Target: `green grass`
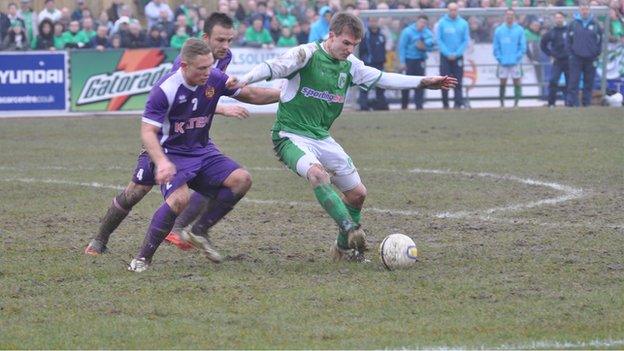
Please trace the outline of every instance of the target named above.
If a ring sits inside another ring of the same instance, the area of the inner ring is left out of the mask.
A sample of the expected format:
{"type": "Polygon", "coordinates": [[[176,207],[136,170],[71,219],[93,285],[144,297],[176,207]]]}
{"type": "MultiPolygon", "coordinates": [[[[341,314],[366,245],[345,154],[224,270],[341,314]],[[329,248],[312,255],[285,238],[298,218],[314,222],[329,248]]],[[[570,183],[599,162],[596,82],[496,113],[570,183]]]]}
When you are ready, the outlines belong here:
{"type": "Polygon", "coordinates": [[[98,222],[118,190],[69,184],[74,182],[123,186],[129,181],[140,145],[138,118],[72,118],[0,120],[0,184],[3,190],[0,212],[0,348],[38,349],[43,348],[360,348],[485,347],[558,348],[624,348],[624,114],[614,109],[531,109],[412,113],[346,114],[337,121],[332,133],[354,160],[369,191],[368,208],[414,211],[412,215],[364,210],[363,223],[375,245],[393,231],[410,235],[419,246],[420,262],[411,270],[389,272],[382,269],[373,250],[371,265],[331,264],[327,251],[337,229],[315,200],[304,180],[282,168],[273,155],[268,130],[273,122],[271,116],[255,116],[247,122],[220,118],[213,125],[212,135],[223,151],[249,168],[255,181],[247,199],[284,201],[274,204],[244,201],[211,232],[214,243],[230,259],[220,265],[209,264],[198,252],[186,253],[165,245],[157,251],[152,268],[141,275],[125,272],[125,265],[137,251],[152,214],[162,200],[157,190],[140,203],[112,237],[109,255],[92,259],[81,252],[98,227],[98,222]],[[558,183],[583,190],[583,197],[555,204],[497,212],[484,219],[483,210],[562,196],[558,190],[506,180],[464,175],[409,173],[414,168],[473,173],[486,172],[558,183]],[[436,218],[436,213],[465,211],[471,214],[455,219],[436,218]],[[68,184],[47,183],[42,180],[64,181],[68,184]]]}

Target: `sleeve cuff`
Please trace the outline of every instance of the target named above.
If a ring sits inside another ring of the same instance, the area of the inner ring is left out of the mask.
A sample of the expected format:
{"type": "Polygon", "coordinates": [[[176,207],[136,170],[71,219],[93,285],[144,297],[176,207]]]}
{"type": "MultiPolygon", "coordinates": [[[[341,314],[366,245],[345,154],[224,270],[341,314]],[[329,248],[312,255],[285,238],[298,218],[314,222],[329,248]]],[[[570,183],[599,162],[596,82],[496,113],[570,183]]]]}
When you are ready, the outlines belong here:
{"type": "Polygon", "coordinates": [[[155,126],[160,128],[162,127],[162,123],[157,122],[144,116],[143,118],[142,116],[142,122],[155,126]]]}

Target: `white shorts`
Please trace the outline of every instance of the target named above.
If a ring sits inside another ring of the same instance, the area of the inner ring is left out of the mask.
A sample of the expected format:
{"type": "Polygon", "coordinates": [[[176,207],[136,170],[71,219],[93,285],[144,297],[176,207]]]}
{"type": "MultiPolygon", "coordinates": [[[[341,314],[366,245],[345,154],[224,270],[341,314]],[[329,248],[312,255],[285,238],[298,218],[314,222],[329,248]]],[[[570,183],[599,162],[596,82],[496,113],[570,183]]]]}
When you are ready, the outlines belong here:
{"type": "Polygon", "coordinates": [[[519,64],[515,65],[508,66],[498,65],[497,72],[497,77],[500,79],[505,79],[509,78],[514,79],[518,79],[522,77],[523,75],[522,66],[519,64]]]}
{"type": "MultiPolygon", "coordinates": [[[[344,192],[353,189],[361,184],[361,180],[353,161],[340,145],[331,137],[320,140],[310,138],[287,132],[279,131],[279,137],[288,139],[293,145],[303,153],[296,162],[296,173],[307,179],[307,175],[310,168],[315,164],[321,164],[330,175],[331,181],[340,191],[344,192]]],[[[280,158],[284,161],[287,155],[280,155],[280,158]]],[[[289,162],[283,162],[288,165],[289,162]]]]}

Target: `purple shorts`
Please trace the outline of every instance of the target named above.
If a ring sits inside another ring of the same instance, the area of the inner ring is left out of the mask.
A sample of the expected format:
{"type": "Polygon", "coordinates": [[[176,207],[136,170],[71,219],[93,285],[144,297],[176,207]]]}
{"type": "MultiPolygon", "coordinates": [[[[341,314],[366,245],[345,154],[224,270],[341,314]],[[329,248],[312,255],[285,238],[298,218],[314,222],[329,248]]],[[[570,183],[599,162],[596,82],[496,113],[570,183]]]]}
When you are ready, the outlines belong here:
{"type": "Polygon", "coordinates": [[[153,163],[150,158],[147,152],[144,151],[138,156],[137,165],[133,174],[132,182],[142,185],[148,186],[152,186],[156,185],[154,172],[155,168],[153,163]]]}
{"type": "Polygon", "coordinates": [[[188,184],[190,188],[207,197],[213,198],[221,187],[226,178],[237,169],[242,167],[229,157],[219,153],[212,153],[197,157],[181,156],[173,154],[167,154],[168,159],[176,166],[177,171],[172,181],[169,183],[161,185],[161,191],[165,199],[174,191],[184,184],[188,184]]]}

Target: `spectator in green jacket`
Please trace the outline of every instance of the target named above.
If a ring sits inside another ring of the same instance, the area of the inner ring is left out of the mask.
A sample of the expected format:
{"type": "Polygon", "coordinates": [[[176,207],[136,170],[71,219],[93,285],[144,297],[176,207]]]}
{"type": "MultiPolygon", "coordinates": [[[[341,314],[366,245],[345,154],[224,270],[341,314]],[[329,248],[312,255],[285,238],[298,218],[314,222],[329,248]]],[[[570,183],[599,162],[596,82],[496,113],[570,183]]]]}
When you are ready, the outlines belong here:
{"type": "Polygon", "coordinates": [[[55,49],[60,50],[64,49],[65,45],[63,37],[63,35],[65,28],[63,24],[59,22],[55,22],[54,25],[54,34],[53,38],[54,46],[55,49]]]}
{"type": "Polygon", "coordinates": [[[295,38],[290,27],[283,27],[281,31],[281,35],[277,42],[277,47],[293,47],[298,45],[298,42],[296,36],[295,38]]]}
{"type": "Polygon", "coordinates": [[[69,25],[69,30],[64,32],[62,36],[65,48],[84,48],[89,46],[91,40],[85,33],[80,31],[80,25],[78,21],[71,21],[69,25]]]}
{"type": "Polygon", "coordinates": [[[263,27],[263,20],[261,16],[257,16],[253,18],[252,25],[246,30],[245,35],[245,46],[268,48],[272,48],[274,46],[273,41],[270,34],[268,30],[263,27]]]}
{"type": "Polygon", "coordinates": [[[186,40],[187,40],[191,37],[187,34],[185,26],[178,26],[176,31],[175,34],[171,37],[170,41],[170,45],[172,48],[181,49],[186,40]]]}
{"type": "Polygon", "coordinates": [[[94,25],[92,17],[88,17],[83,19],[82,24],[82,29],[80,33],[89,39],[89,44],[97,34],[96,30],[94,29],[94,25]]]}

